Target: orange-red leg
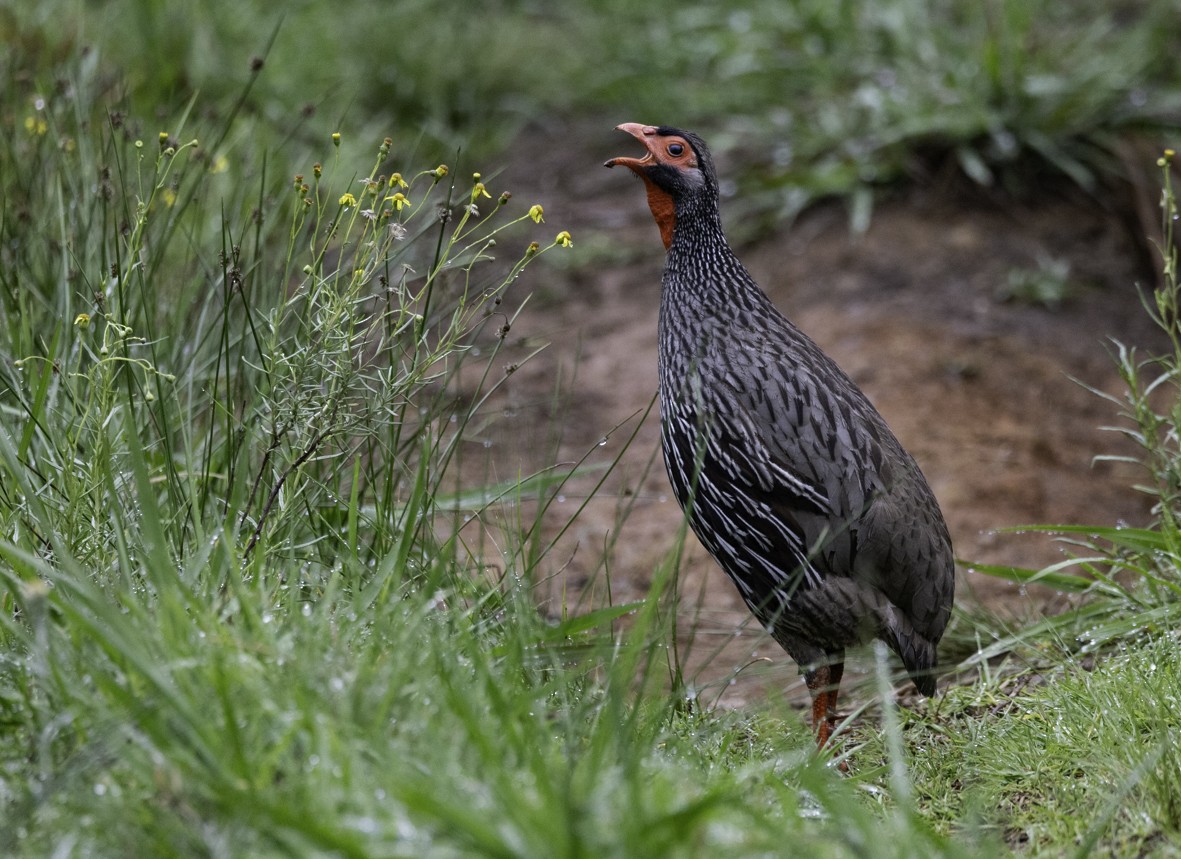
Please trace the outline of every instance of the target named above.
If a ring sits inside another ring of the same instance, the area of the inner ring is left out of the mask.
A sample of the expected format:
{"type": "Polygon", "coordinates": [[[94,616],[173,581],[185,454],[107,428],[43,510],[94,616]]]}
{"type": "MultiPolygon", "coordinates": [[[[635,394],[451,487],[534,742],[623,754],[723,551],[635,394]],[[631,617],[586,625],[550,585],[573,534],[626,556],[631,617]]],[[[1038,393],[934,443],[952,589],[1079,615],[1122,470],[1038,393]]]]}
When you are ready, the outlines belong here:
{"type": "Polygon", "coordinates": [[[828,681],[830,689],[825,715],[828,731],[830,735],[835,728],[838,713],[836,708],[839,688],[843,675],[843,662],[837,662],[829,666],[829,676],[828,681]]]}
{"type": "MultiPolygon", "coordinates": [[[[839,685],[843,675],[843,662],[837,662],[830,665],[825,665],[805,674],[805,681],[812,695],[812,723],[818,748],[823,748],[833,733],[837,718],[836,708],[839,691],[839,685]]],[[[842,763],[841,770],[845,771],[847,767],[842,763]]]]}

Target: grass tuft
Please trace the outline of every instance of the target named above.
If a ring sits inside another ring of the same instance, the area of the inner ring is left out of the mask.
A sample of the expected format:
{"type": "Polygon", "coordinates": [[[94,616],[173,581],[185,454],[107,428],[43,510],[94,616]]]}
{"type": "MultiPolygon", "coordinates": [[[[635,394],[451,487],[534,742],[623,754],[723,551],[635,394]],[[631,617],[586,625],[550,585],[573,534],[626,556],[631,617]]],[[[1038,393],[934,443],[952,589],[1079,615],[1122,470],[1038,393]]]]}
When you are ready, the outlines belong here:
{"type": "Polygon", "coordinates": [[[1071,549],[1070,558],[1043,570],[973,565],[977,571],[1022,583],[1038,583],[1089,598],[1076,609],[996,641],[976,655],[975,662],[988,659],[1022,642],[1054,639],[1084,653],[1097,652],[1138,636],[1156,637],[1173,629],[1181,595],[1181,521],[1178,516],[1181,493],[1181,302],[1181,285],[1178,281],[1176,229],[1178,206],[1173,180],[1173,152],[1168,150],[1158,161],[1162,184],[1162,286],[1144,299],[1149,315],[1166,334],[1173,349],[1168,353],[1141,359],[1134,349],[1117,342],[1113,353],[1126,389],[1121,397],[1091,389],[1116,407],[1125,423],[1110,429],[1135,442],[1141,452],[1139,458],[1129,460],[1142,467],[1146,478],[1139,488],[1153,498],[1154,521],[1147,527],[1067,525],[1030,526],[1022,529],[1052,534],[1071,549]]]}

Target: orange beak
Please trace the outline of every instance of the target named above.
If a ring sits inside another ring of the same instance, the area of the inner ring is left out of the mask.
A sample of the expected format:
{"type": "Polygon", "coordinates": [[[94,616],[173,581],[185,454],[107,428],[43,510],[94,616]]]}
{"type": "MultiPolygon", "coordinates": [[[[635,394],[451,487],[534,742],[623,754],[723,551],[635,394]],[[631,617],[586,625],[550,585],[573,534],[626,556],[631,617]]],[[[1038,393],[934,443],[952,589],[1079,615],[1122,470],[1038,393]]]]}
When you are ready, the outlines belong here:
{"type": "Polygon", "coordinates": [[[638,173],[652,163],[654,159],[652,144],[658,129],[654,126],[635,123],[624,123],[615,128],[629,134],[644,144],[647,151],[642,158],[626,157],[616,157],[605,162],[605,167],[625,166],[638,173]]]}

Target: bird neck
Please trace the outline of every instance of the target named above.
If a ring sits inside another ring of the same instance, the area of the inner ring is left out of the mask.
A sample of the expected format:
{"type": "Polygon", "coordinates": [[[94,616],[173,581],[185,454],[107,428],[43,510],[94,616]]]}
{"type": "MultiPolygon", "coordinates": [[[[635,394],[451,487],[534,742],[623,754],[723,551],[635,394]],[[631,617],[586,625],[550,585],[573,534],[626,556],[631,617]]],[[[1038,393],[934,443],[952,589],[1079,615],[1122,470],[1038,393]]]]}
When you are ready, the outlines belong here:
{"type": "Polygon", "coordinates": [[[675,214],[675,227],[668,248],[665,270],[665,299],[677,302],[688,300],[702,307],[714,307],[715,311],[747,294],[753,283],[745,268],[731,249],[724,234],[716,200],[691,200],[678,202],[675,214]]]}
{"type": "Polygon", "coordinates": [[[734,257],[723,231],[717,199],[708,197],[690,197],[676,201],[674,217],[674,230],[667,247],[670,257],[689,257],[702,262],[717,257],[734,257]]]}

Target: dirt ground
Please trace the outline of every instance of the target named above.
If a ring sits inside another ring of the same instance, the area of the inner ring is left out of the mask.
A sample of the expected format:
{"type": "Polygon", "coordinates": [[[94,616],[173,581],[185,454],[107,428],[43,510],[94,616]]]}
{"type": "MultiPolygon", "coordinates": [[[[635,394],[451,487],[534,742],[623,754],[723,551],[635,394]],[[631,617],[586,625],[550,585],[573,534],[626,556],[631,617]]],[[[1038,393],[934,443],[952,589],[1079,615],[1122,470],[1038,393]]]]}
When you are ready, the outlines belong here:
{"type": "MultiPolygon", "coordinates": [[[[1114,406],[1073,380],[1116,394],[1122,393],[1107,337],[1143,347],[1160,343],[1136,292],[1155,278],[1134,230],[1080,194],[1047,197],[1035,205],[957,191],[913,188],[877,205],[866,234],[850,235],[846,210],[840,204],[820,205],[782,229],[736,251],[779,308],[823,346],[863,388],[922,467],[946,514],[958,558],[957,605],[979,603],[1019,618],[1067,607],[1063,596],[1023,589],[971,571],[972,562],[1038,567],[1063,559],[1063,547],[1045,537],[1001,533],[998,529],[1030,523],[1143,524],[1148,518],[1148,498],[1130,487],[1144,475],[1132,466],[1094,461],[1098,454],[1134,454],[1131,445],[1102,426],[1120,423],[1114,406]],[[1037,272],[1053,264],[1068,266],[1067,295],[1056,308],[1003,297],[1014,274],[1037,272]]],[[[592,141],[563,129],[536,130],[516,149],[512,168],[494,182],[522,204],[544,203],[547,228],[571,230],[576,244],[559,265],[537,265],[521,281],[534,295],[512,328],[505,364],[549,344],[511,376],[497,402],[497,416],[470,439],[489,451],[491,475],[504,479],[558,462],[607,463],[621,451],[656,389],[656,330],[663,251],[640,186],[627,172],[601,169],[604,158],[633,151],[627,139],[607,128],[592,141]]],[[[552,535],[585,503],[548,562],[557,593],[569,601],[589,585],[602,599],[607,583],[600,564],[608,544],[611,600],[639,599],[672,546],[682,519],[659,460],[655,408],[600,489],[590,496],[600,471],[568,484],[546,518],[552,535]]],[[[682,628],[696,630],[688,664],[708,701],[735,707],[769,687],[800,695],[794,666],[748,618],[733,586],[691,537],[683,567],[682,628]]]]}

